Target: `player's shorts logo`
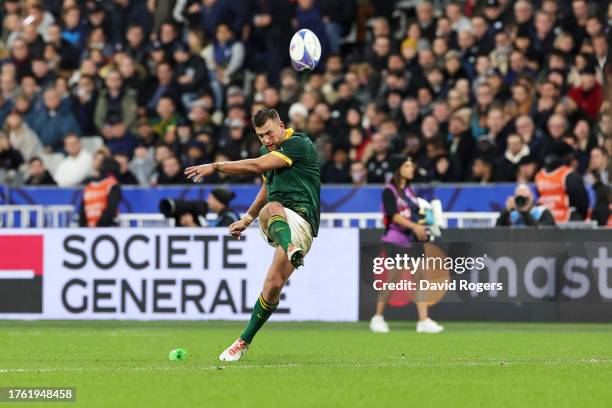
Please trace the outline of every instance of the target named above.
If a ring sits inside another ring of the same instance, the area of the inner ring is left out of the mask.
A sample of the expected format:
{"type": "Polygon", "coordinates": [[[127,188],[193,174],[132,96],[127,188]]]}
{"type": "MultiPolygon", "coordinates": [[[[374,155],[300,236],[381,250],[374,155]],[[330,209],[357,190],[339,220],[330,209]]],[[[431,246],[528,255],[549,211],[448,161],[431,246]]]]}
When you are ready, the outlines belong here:
{"type": "Polygon", "coordinates": [[[43,249],[43,235],[0,235],[0,313],[42,313],[42,283],[44,258],[43,249]]]}

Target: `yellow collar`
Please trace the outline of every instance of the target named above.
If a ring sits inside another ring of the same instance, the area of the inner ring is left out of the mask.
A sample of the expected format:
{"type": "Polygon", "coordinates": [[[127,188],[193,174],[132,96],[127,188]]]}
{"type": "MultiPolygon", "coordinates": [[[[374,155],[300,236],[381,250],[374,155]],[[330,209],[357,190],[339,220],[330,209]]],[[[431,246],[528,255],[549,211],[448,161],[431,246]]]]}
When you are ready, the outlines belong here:
{"type": "Polygon", "coordinates": [[[284,140],[286,140],[291,137],[294,133],[294,130],[291,128],[287,128],[285,131],[285,136],[284,140]]]}

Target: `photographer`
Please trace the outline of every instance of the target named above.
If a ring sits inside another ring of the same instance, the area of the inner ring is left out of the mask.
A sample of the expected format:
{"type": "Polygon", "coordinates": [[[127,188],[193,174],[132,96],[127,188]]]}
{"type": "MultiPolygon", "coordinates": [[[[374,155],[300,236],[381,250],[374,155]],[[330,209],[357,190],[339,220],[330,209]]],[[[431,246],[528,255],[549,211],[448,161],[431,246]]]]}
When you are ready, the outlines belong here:
{"type": "Polygon", "coordinates": [[[240,219],[239,215],[229,207],[230,202],[235,198],[236,194],[223,188],[215,188],[209,194],[206,202],[168,198],[162,199],[159,204],[160,212],[167,218],[174,218],[176,227],[184,227],[197,228],[205,226],[214,227],[225,227],[230,225],[240,219]],[[217,214],[216,220],[209,222],[205,221],[209,210],[217,214]]]}
{"type": "Polygon", "coordinates": [[[225,189],[221,188],[215,188],[208,196],[207,200],[208,208],[217,214],[217,219],[209,225],[212,227],[225,227],[229,226],[240,219],[239,215],[229,207],[230,202],[235,198],[236,194],[225,189]]]}
{"type": "Polygon", "coordinates": [[[527,184],[519,184],[515,190],[514,196],[510,196],[506,201],[506,208],[501,214],[497,221],[497,226],[556,226],[555,221],[551,212],[544,206],[534,206],[533,193],[527,184]]]}
{"type": "Polygon", "coordinates": [[[163,198],[159,204],[159,211],[167,218],[173,218],[177,227],[188,227],[197,228],[206,225],[206,215],[208,211],[208,206],[206,203],[199,201],[194,201],[169,198],[163,198]]]}

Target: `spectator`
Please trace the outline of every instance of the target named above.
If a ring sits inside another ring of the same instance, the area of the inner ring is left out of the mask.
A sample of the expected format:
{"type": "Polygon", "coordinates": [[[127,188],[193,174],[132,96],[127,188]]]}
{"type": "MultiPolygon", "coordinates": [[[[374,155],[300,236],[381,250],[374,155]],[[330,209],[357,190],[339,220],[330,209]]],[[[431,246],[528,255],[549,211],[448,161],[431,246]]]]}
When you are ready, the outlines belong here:
{"type": "Polygon", "coordinates": [[[485,184],[489,183],[493,181],[493,166],[491,161],[487,157],[481,156],[483,157],[476,157],[472,163],[471,172],[471,181],[481,184],[485,184]]]}
{"type": "Polygon", "coordinates": [[[198,92],[205,90],[208,86],[208,72],[203,59],[198,55],[192,54],[187,44],[182,43],[178,43],[174,46],[173,55],[176,65],[176,78],[178,91],[182,94],[181,99],[183,106],[189,107],[192,101],[197,98],[198,92]]]}
{"type": "Polygon", "coordinates": [[[79,62],[79,52],[76,47],[62,36],[62,30],[59,24],[53,23],[47,28],[46,33],[47,37],[46,42],[47,46],[52,46],[59,54],[60,60],[58,67],[63,70],[72,71],[78,68],[79,62]]]}
{"type": "Polygon", "coordinates": [[[293,33],[292,18],[294,11],[294,5],[284,0],[271,0],[267,1],[257,0],[254,3],[252,23],[252,34],[251,43],[256,61],[255,66],[256,70],[264,70],[268,72],[271,85],[276,86],[280,77],[281,68],[286,66],[288,61],[287,44],[293,33]],[[279,41],[279,39],[287,39],[284,41],[279,41]]]}
{"type": "Polygon", "coordinates": [[[476,106],[471,118],[471,132],[473,137],[477,138],[484,134],[486,130],[486,120],[488,111],[494,100],[494,95],[491,86],[487,83],[482,83],[477,88],[475,93],[476,95],[476,106]]]}
{"type": "Polygon", "coordinates": [[[226,128],[222,130],[220,135],[219,146],[228,156],[232,160],[238,160],[248,158],[249,155],[248,150],[248,144],[245,138],[245,125],[243,120],[239,119],[232,119],[226,128]]]}
{"type": "Polygon", "coordinates": [[[513,182],[517,180],[518,165],[522,159],[530,154],[529,148],[518,134],[510,134],[507,139],[507,146],[503,156],[499,158],[496,164],[496,173],[495,175],[496,181],[505,182],[513,182]]]}
{"type": "Polygon", "coordinates": [[[129,168],[136,178],[140,186],[149,186],[151,178],[156,168],[156,163],[150,150],[141,145],[135,148],[133,157],[130,163],[129,168]]]}
{"type": "Polygon", "coordinates": [[[499,108],[491,108],[487,115],[486,121],[487,131],[482,137],[487,139],[494,146],[497,153],[503,152],[506,144],[505,117],[503,110],[499,108]]]}
{"type": "Polygon", "coordinates": [[[335,184],[348,183],[352,182],[350,171],[350,166],[347,151],[342,147],[339,146],[334,148],[332,160],[324,165],[321,170],[321,183],[331,183],[335,184]]]}
{"type": "Polygon", "coordinates": [[[468,164],[472,157],[475,143],[473,138],[469,131],[468,125],[465,121],[464,117],[458,112],[451,117],[449,125],[448,144],[449,152],[461,163],[468,164]]]}
{"type": "Polygon", "coordinates": [[[123,80],[119,71],[115,70],[109,71],[105,80],[106,88],[102,90],[96,104],[95,113],[95,124],[100,134],[106,137],[104,126],[110,117],[118,118],[124,123],[127,128],[131,128],[135,125],[136,119],[136,114],[137,100],[135,90],[123,87],[123,80]]]}
{"type": "Polygon", "coordinates": [[[68,42],[80,52],[84,51],[87,33],[87,28],[81,21],[81,11],[76,5],[63,10],[63,26],[61,34],[61,37],[68,42]]]}
{"type": "Polygon", "coordinates": [[[342,38],[350,32],[355,16],[356,6],[352,0],[324,0],[319,2],[321,8],[321,12],[325,26],[326,36],[328,40],[330,53],[339,53],[342,38]]]}
{"type": "Polygon", "coordinates": [[[591,215],[591,219],[595,221],[601,226],[610,225],[612,212],[610,207],[612,203],[612,189],[610,185],[609,155],[606,150],[599,147],[596,147],[591,150],[591,156],[589,166],[589,172],[586,178],[588,183],[591,187],[595,195],[595,201],[591,215]]]}
{"type": "Polygon", "coordinates": [[[296,29],[301,29],[305,28],[310,30],[318,37],[321,44],[321,48],[322,52],[321,57],[321,62],[325,60],[326,56],[329,51],[329,47],[327,39],[326,28],[320,9],[314,0],[297,0],[297,6],[295,14],[297,25],[296,29]]]}
{"type": "Polygon", "coordinates": [[[433,5],[428,1],[421,1],[417,6],[416,10],[418,26],[424,39],[428,40],[431,45],[436,35],[436,28],[437,24],[436,19],[434,13],[433,5]]]}
{"type": "Polygon", "coordinates": [[[538,170],[538,166],[536,158],[532,154],[524,157],[519,161],[518,165],[517,182],[522,183],[530,183],[534,181],[536,174],[538,170]]]}
{"type": "Polygon", "coordinates": [[[454,31],[459,33],[471,31],[473,29],[470,21],[462,12],[460,4],[454,2],[450,2],[446,5],[445,12],[446,17],[450,20],[451,28],[454,31]]]}
{"type": "Polygon", "coordinates": [[[116,176],[117,179],[121,185],[136,185],[140,184],[129,168],[129,159],[127,155],[120,152],[115,154],[113,158],[117,163],[119,167],[119,170],[116,176]]]}
{"type": "Polygon", "coordinates": [[[608,152],[602,148],[597,146],[590,150],[590,157],[587,177],[589,185],[593,185],[596,181],[600,181],[608,186],[612,180],[611,178],[609,156],[608,152]]]}
{"type": "Polygon", "coordinates": [[[12,147],[9,141],[9,138],[4,134],[0,132],[0,169],[7,170],[18,170],[19,168],[24,162],[23,158],[20,152],[12,147]]]}
{"type": "Polygon", "coordinates": [[[569,96],[573,99],[580,109],[586,113],[590,119],[594,120],[596,119],[603,101],[603,91],[602,86],[598,83],[595,75],[596,73],[594,67],[589,66],[584,68],[580,73],[580,85],[574,88],[569,91],[569,96]]]}
{"type": "Polygon", "coordinates": [[[20,81],[24,76],[32,75],[31,68],[31,55],[29,50],[28,45],[24,39],[20,38],[16,38],[13,42],[11,48],[11,55],[9,61],[15,68],[15,80],[20,81]]]}
{"type": "Polygon", "coordinates": [[[145,65],[147,52],[145,41],[145,34],[143,26],[136,24],[132,24],[127,27],[125,36],[125,40],[126,44],[125,51],[133,60],[142,65],[145,65]]]}
{"type": "Polygon", "coordinates": [[[29,176],[24,184],[33,186],[44,185],[56,185],[55,181],[49,172],[45,167],[43,162],[38,156],[34,156],[28,160],[28,172],[29,176]]]}
{"type": "Polygon", "coordinates": [[[547,51],[552,49],[555,36],[553,31],[554,25],[554,15],[540,9],[536,14],[535,19],[535,24],[532,30],[532,37],[534,52],[540,56],[538,63],[542,64],[544,61],[544,56],[547,51]]]}
{"type": "Polygon", "coordinates": [[[421,123],[421,119],[419,109],[418,101],[413,98],[407,98],[402,101],[401,108],[402,116],[400,120],[400,127],[404,133],[411,133],[418,134],[420,130],[421,123]]]}
{"type": "Polygon", "coordinates": [[[437,155],[434,160],[433,170],[431,174],[431,180],[439,182],[455,182],[461,180],[461,168],[459,164],[455,161],[451,160],[451,157],[445,152],[444,152],[437,155]]]}
{"type": "Polygon", "coordinates": [[[78,123],[69,108],[60,106],[60,96],[55,89],[49,88],[44,93],[44,105],[41,109],[34,112],[32,119],[32,128],[38,135],[44,147],[48,151],[58,151],[66,134],[80,134],[80,129],[78,123]]]}
{"type": "Polygon", "coordinates": [[[176,128],[178,121],[178,116],[176,113],[176,109],[175,104],[172,98],[168,96],[162,96],[158,101],[156,110],[157,116],[151,123],[153,132],[157,134],[160,139],[166,143],[172,143],[172,140],[168,140],[169,138],[168,132],[173,132],[176,128]]]}
{"type": "Polygon", "coordinates": [[[368,173],[367,180],[368,183],[383,183],[387,182],[392,173],[389,162],[389,142],[387,138],[380,133],[377,133],[372,136],[372,145],[373,151],[371,156],[367,161],[366,165],[368,173]]]}
{"type": "Polygon", "coordinates": [[[8,115],[5,124],[11,146],[15,149],[18,150],[25,161],[29,161],[33,157],[40,154],[42,151],[42,146],[38,137],[32,129],[23,120],[22,116],[18,112],[14,111],[8,115]]]}
{"type": "Polygon", "coordinates": [[[543,137],[542,133],[536,128],[534,123],[531,117],[527,115],[519,115],[515,120],[515,127],[516,133],[520,136],[523,141],[529,148],[531,155],[538,157],[543,137]]]}
{"type": "Polygon", "coordinates": [[[555,226],[555,221],[552,214],[545,206],[539,205],[535,205],[533,194],[530,187],[525,184],[519,184],[516,188],[513,196],[507,198],[504,211],[501,214],[497,221],[497,226],[527,226],[531,227],[546,226],[555,226]]]}
{"type": "MultiPolygon", "coordinates": [[[[102,166],[104,159],[113,157],[110,151],[107,146],[100,146],[94,153],[92,162],[91,167],[91,174],[93,178],[98,177],[102,174],[102,166]]],[[[91,180],[87,178],[85,184],[91,180]]]]}
{"type": "Polygon", "coordinates": [[[241,218],[239,216],[235,211],[230,208],[230,203],[236,196],[236,194],[223,188],[215,188],[209,194],[207,198],[208,209],[217,214],[217,219],[209,226],[216,227],[227,227],[241,218]]]}
{"type": "Polygon", "coordinates": [[[548,137],[544,141],[542,145],[541,154],[541,160],[544,160],[546,156],[550,154],[552,149],[556,142],[562,141],[565,135],[566,136],[569,129],[569,125],[568,121],[566,117],[560,114],[553,114],[549,119],[547,123],[547,129],[548,137]]]}
{"type": "Polygon", "coordinates": [[[201,103],[197,103],[192,105],[191,109],[188,115],[188,118],[191,123],[192,133],[195,134],[203,132],[209,132],[215,134],[217,133],[217,128],[216,124],[212,120],[212,116],[210,110],[205,107],[201,103]]]}
{"type": "Polygon", "coordinates": [[[55,172],[54,177],[60,187],[73,187],[80,184],[91,174],[92,168],[92,155],[82,148],[79,138],[75,133],[69,133],[64,140],[64,149],[67,155],[59,164],[55,172]]]}
{"type": "Polygon", "coordinates": [[[350,170],[350,174],[352,181],[353,185],[359,186],[365,184],[367,180],[367,170],[363,162],[359,161],[355,161],[351,163],[350,170]]]}
{"type": "Polygon", "coordinates": [[[107,119],[102,132],[103,136],[108,147],[113,155],[120,153],[130,158],[132,155],[137,143],[136,136],[129,131],[125,123],[117,116],[109,116],[107,119]]]}
{"type": "Polygon", "coordinates": [[[74,94],[72,97],[72,111],[78,124],[84,135],[96,135],[98,130],[94,122],[95,111],[98,98],[98,92],[96,88],[95,79],[88,75],[82,75],[78,81],[78,85],[73,89],[74,94]]]}
{"type": "Polygon", "coordinates": [[[182,184],[188,184],[189,180],[183,175],[182,167],[178,159],[175,156],[171,155],[162,161],[162,168],[157,180],[157,183],[161,185],[182,184]]]}
{"type": "Polygon", "coordinates": [[[119,165],[111,158],[105,158],[101,167],[101,174],[88,183],[83,192],[83,197],[79,214],[79,226],[84,227],[109,227],[118,225],[116,218],[118,214],[122,195],[120,184],[117,179],[119,171],[119,165]]]}
{"type": "Polygon", "coordinates": [[[576,137],[574,149],[574,155],[577,162],[577,169],[582,175],[588,167],[589,161],[589,157],[590,151],[597,145],[591,131],[591,125],[588,120],[582,119],[576,122],[572,136],[576,137]]]}
{"type": "Polygon", "coordinates": [[[159,102],[163,97],[170,98],[175,106],[180,102],[179,93],[179,89],[174,81],[174,72],[170,64],[162,61],[157,67],[156,78],[148,88],[151,90],[146,99],[145,107],[147,108],[147,112],[152,113],[156,110],[159,102]]]}
{"type": "Polygon", "coordinates": [[[211,84],[215,92],[216,98],[219,103],[223,100],[223,89],[229,85],[230,83],[239,79],[240,70],[243,66],[245,55],[245,48],[241,41],[236,40],[229,26],[225,23],[221,23],[216,27],[215,41],[204,49],[202,53],[211,78],[211,84]]]}
{"type": "Polygon", "coordinates": [[[32,76],[35,81],[37,85],[44,89],[50,87],[54,83],[57,78],[56,74],[51,70],[50,63],[42,56],[33,57],[31,64],[32,68],[32,76]]]}

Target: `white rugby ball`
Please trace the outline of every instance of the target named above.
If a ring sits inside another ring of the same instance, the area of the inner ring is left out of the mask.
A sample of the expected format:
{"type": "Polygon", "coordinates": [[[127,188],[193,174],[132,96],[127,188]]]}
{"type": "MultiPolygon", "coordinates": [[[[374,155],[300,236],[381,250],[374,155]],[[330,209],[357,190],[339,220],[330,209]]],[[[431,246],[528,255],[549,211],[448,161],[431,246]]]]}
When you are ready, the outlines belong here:
{"type": "Polygon", "coordinates": [[[311,31],[307,29],[302,29],[295,33],[291,40],[289,50],[290,58],[292,62],[292,66],[298,71],[307,70],[313,70],[319,63],[321,56],[321,45],[317,36],[311,31]]]}

